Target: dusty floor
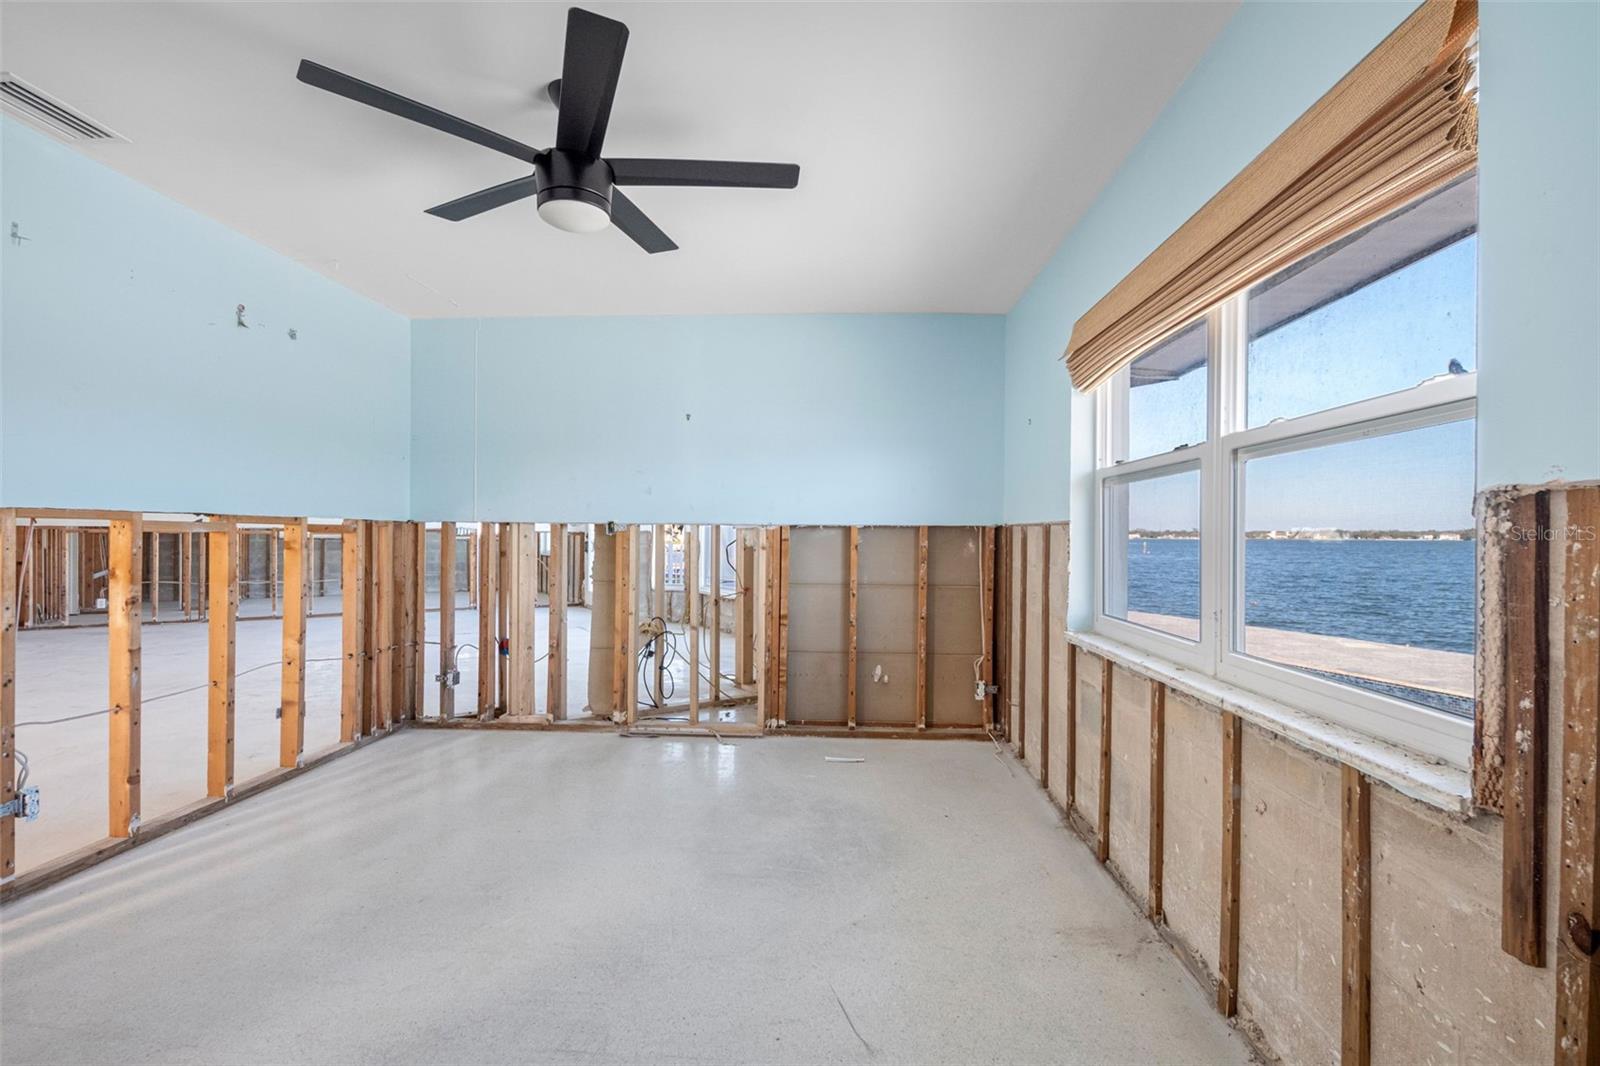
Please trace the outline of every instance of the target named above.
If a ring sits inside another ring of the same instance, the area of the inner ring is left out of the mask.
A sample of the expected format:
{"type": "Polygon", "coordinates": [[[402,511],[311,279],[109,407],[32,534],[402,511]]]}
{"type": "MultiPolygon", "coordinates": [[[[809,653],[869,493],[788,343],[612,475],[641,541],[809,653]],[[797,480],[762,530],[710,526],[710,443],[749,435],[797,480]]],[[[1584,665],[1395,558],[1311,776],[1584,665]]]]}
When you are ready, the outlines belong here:
{"type": "Polygon", "coordinates": [[[0,910],[0,1057],[9,1062],[917,1062],[1246,1063],[1246,1047],[1019,767],[987,743],[771,738],[737,740],[407,730],[0,910]],[[830,753],[864,758],[862,763],[825,762],[830,753]]]}
{"type": "MultiPolygon", "coordinates": [[[[17,746],[29,763],[29,783],[41,789],[40,818],[17,826],[18,868],[22,873],[107,835],[107,632],[103,625],[19,631],[17,682],[17,746]]],[[[145,821],[188,804],[206,795],[208,627],[203,623],[164,623],[142,627],[142,817],[145,821]]],[[[235,782],[242,782],[278,766],[282,621],[241,619],[236,627],[235,782]]],[[[339,743],[342,618],[324,614],[308,619],[305,752],[312,755],[339,743]]],[[[586,717],[590,628],[588,608],[568,609],[568,704],[573,719],[586,717]]],[[[438,614],[428,613],[424,714],[438,714],[438,614]]],[[[477,649],[463,647],[456,660],[462,675],[456,694],[458,714],[477,709],[477,649]]],[[[476,643],[478,611],[461,608],[456,617],[458,645],[476,643]]],[[[538,707],[546,707],[547,669],[542,660],[534,670],[538,707]]],[[[686,698],[687,663],[674,663],[679,700],[686,698]]],[[[537,615],[538,640],[548,640],[544,607],[537,615]]],[[[724,635],[724,662],[732,669],[732,639],[724,635]]]]}

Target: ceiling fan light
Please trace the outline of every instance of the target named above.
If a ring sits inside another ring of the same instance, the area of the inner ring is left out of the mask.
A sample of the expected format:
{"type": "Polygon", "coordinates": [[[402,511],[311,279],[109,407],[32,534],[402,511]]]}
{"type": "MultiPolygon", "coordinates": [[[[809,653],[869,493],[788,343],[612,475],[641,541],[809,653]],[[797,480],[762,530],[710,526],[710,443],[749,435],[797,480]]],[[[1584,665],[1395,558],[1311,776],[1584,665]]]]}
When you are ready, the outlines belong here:
{"type": "Polygon", "coordinates": [[[607,228],[611,222],[609,215],[603,208],[581,199],[568,199],[548,199],[539,204],[537,210],[542,220],[557,228],[572,233],[593,233],[607,228]]]}

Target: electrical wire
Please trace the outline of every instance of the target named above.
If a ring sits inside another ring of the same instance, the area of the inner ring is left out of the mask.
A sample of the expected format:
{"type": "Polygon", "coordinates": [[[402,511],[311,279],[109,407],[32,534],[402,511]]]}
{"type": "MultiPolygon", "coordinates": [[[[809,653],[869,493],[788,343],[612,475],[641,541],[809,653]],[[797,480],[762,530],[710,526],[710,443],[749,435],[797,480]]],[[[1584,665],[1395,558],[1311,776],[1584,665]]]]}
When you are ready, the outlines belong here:
{"type": "MultiPolygon", "coordinates": [[[[105,709],[53,719],[21,721],[14,724],[16,729],[26,726],[61,724],[100,716],[112,713],[112,708],[105,709]]],[[[141,707],[157,701],[210,688],[212,683],[208,682],[148,697],[141,699],[141,707]]],[[[249,668],[234,674],[236,679],[258,671],[282,665],[282,659],[249,668]]],[[[319,657],[306,659],[306,663],[319,662],[343,662],[342,657],[319,657]]],[[[400,645],[395,645],[391,650],[395,650],[400,645]]]]}

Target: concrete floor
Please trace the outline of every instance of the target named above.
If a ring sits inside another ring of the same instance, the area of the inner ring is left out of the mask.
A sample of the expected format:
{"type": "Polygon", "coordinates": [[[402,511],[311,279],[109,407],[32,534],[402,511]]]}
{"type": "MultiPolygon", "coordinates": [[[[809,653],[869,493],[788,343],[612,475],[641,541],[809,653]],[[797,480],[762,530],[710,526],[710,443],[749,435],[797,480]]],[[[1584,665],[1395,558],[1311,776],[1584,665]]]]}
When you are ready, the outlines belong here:
{"type": "Polygon", "coordinates": [[[1245,1045],[1017,765],[986,743],[763,738],[738,740],[405,730],[399,734],[0,910],[0,1058],[8,1063],[487,1062],[1250,1062],[1245,1045]],[[864,763],[826,763],[830,753],[864,758],[864,763]]]}
{"type": "MultiPolygon", "coordinates": [[[[108,681],[107,632],[103,625],[25,630],[18,633],[17,748],[29,759],[29,782],[42,790],[40,818],[17,827],[19,873],[105,837],[107,830],[108,728],[106,714],[108,681]]],[[[142,628],[141,808],[144,821],[180,808],[206,795],[208,627],[203,623],[165,623],[142,628]]],[[[236,627],[235,782],[241,782],[277,767],[279,755],[281,672],[281,620],[240,620],[236,627]]],[[[308,618],[305,753],[314,754],[339,743],[342,618],[331,613],[308,618]]],[[[568,703],[571,719],[587,718],[590,610],[580,607],[568,608],[568,703]]],[[[424,716],[438,715],[438,614],[428,613],[424,716]]],[[[456,695],[458,714],[476,711],[478,664],[476,649],[463,648],[456,660],[462,676],[456,695]]],[[[478,612],[464,607],[457,611],[457,643],[464,646],[477,642],[478,612]]],[[[547,707],[547,667],[542,659],[534,670],[537,706],[547,707]]],[[[753,707],[718,711],[720,723],[754,722],[753,707]]],[[[674,663],[677,699],[687,699],[687,662],[674,663]]],[[[547,639],[546,611],[540,607],[535,618],[541,648],[547,639]]],[[[724,634],[723,660],[732,670],[732,636],[724,634]]],[[[318,604],[321,610],[337,609],[337,601],[318,604]]]]}

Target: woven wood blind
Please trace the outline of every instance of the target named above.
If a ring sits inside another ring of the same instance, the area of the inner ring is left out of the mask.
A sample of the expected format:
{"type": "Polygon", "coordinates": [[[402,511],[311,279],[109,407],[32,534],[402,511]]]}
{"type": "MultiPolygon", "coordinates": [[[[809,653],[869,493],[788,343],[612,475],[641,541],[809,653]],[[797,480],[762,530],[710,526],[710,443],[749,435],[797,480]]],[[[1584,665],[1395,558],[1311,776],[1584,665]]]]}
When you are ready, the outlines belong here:
{"type": "Polygon", "coordinates": [[[1226,297],[1265,278],[1316,249],[1341,238],[1472,169],[1476,165],[1475,40],[1477,14],[1476,0],[1429,0],[1076,323],[1065,356],[1074,386],[1087,391],[1105,380],[1141,353],[1226,297]]]}

